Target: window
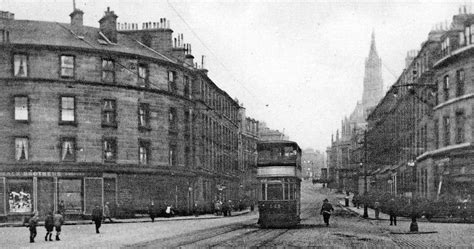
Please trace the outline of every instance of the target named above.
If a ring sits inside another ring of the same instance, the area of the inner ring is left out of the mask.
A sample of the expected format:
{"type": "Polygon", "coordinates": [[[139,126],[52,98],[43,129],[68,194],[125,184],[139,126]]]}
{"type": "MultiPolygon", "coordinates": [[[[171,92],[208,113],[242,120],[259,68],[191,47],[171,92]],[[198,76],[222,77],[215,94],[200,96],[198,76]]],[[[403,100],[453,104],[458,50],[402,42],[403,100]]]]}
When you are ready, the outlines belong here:
{"type": "Polygon", "coordinates": [[[102,62],[102,81],[108,83],[114,83],[115,81],[115,72],[114,61],[109,59],[103,59],[102,62]]]}
{"type": "Polygon", "coordinates": [[[103,141],[103,151],[104,161],[107,162],[115,162],[117,158],[117,146],[116,139],[114,138],[104,138],[103,141]]]}
{"type": "Polygon", "coordinates": [[[456,71],[456,96],[458,97],[464,95],[465,78],[465,74],[463,69],[456,71]]]}
{"type": "Polygon", "coordinates": [[[139,128],[145,128],[149,129],[150,127],[150,117],[149,104],[144,103],[140,103],[139,105],[138,114],[138,122],[139,128]]]}
{"type": "Polygon", "coordinates": [[[17,77],[27,77],[28,75],[28,70],[27,55],[23,54],[14,54],[14,76],[17,77]]]}
{"type": "Polygon", "coordinates": [[[104,126],[117,127],[116,118],[116,102],[115,100],[105,99],[107,100],[103,100],[102,107],[102,126],[104,126]]]}
{"type": "Polygon", "coordinates": [[[455,114],[455,118],[456,136],[456,144],[459,144],[464,142],[464,132],[465,120],[465,116],[463,111],[457,111],[455,114]]]}
{"type": "Polygon", "coordinates": [[[29,119],[29,101],[28,97],[24,96],[15,96],[14,99],[14,119],[17,121],[22,121],[27,122],[29,119]]]}
{"type": "Polygon", "coordinates": [[[446,76],[445,75],[443,79],[443,83],[444,99],[445,101],[449,100],[449,76],[447,75],[446,76]]]}
{"type": "Polygon", "coordinates": [[[65,137],[61,138],[61,161],[69,161],[69,162],[77,160],[76,159],[76,142],[75,138],[69,137],[65,137]]]}
{"type": "Polygon", "coordinates": [[[434,121],[434,137],[435,149],[439,148],[439,121],[440,120],[436,119],[434,121]]]}
{"type": "Polygon", "coordinates": [[[148,88],[149,86],[149,80],[148,75],[149,77],[148,65],[144,64],[140,64],[138,67],[138,84],[140,87],[144,87],[148,88]]]}
{"type": "Polygon", "coordinates": [[[184,96],[190,99],[191,99],[191,97],[190,78],[188,76],[184,76],[184,96]]]}
{"type": "Polygon", "coordinates": [[[170,166],[174,166],[177,165],[177,156],[176,145],[170,145],[169,152],[169,164],[170,166]]]}
{"type": "Polygon", "coordinates": [[[150,151],[150,143],[149,141],[139,140],[139,164],[147,165],[149,163],[150,151]]]}
{"type": "Polygon", "coordinates": [[[63,123],[74,123],[75,121],[75,97],[64,97],[64,96],[60,98],[60,122],[63,123]]]}
{"type": "Polygon", "coordinates": [[[75,60],[74,56],[62,55],[61,58],[61,67],[60,76],[63,77],[71,78],[74,77],[74,68],[75,60]]]}
{"type": "Polygon", "coordinates": [[[444,118],[443,116],[443,128],[444,130],[443,134],[444,142],[444,146],[448,146],[450,143],[450,123],[449,116],[445,116],[444,118]]]}
{"type": "Polygon", "coordinates": [[[176,108],[170,108],[169,113],[169,126],[170,130],[174,130],[177,129],[177,123],[176,108]]]}
{"type": "Polygon", "coordinates": [[[19,138],[15,138],[15,157],[16,161],[28,161],[29,155],[29,143],[28,138],[24,137],[17,137],[19,138]]]}
{"type": "Polygon", "coordinates": [[[466,42],[465,40],[465,36],[464,32],[460,31],[462,32],[459,32],[459,44],[460,46],[464,46],[466,42]]]}
{"type": "Polygon", "coordinates": [[[173,93],[177,93],[176,78],[176,72],[172,71],[168,71],[168,85],[169,91],[173,93]]]}
{"type": "Polygon", "coordinates": [[[471,43],[470,38],[470,27],[468,26],[465,27],[464,36],[465,40],[465,44],[467,44],[467,45],[471,43]]]}

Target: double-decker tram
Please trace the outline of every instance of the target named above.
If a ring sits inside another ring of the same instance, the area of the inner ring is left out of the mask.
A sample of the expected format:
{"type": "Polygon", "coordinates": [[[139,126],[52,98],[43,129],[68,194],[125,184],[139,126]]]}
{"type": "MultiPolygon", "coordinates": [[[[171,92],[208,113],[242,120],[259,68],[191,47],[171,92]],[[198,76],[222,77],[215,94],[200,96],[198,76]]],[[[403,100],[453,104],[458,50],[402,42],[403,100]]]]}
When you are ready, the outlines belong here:
{"type": "Polygon", "coordinates": [[[288,141],[266,141],[257,143],[257,150],[258,154],[257,161],[257,177],[260,182],[260,190],[258,206],[259,210],[259,218],[258,223],[262,227],[289,227],[296,226],[300,221],[300,194],[301,172],[301,150],[296,142],[288,141]]]}

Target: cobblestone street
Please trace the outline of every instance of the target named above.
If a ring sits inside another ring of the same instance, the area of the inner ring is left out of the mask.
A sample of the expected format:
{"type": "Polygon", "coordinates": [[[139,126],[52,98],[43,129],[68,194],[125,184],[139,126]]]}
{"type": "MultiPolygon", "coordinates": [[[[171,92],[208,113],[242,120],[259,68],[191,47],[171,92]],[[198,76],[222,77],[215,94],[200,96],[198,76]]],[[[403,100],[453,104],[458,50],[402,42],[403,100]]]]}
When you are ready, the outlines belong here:
{"type": "Polygon", "coordinates": [[[337,206],[329,227],[324,226],[319,211],[321,200],[327,197],[333,203],[337,203],[342,196],[308,183],[303,183],[302,192],[302,223],[295,229],[260,229],[256,223],[258,216],[257,212],[227,218],[182,220],[174,219],[152,223],[144,222],[102,225],[101,234],[95,234],[93,225],[72,225],[63,227],[62,241],[47,242],[43,240],[45,232],[43,227],[38,227],[38,235],[35,244],[28,243],[28,230],[24,227],[8,227],[0,228],[0,239],[1,245],[6,245],[10,248],[83,248],[87,247],[98,248],[111,248],[124,247],[131,248],[186,247],[190,248],[201,247],[229,247],[233,246],[260,247],[288,246],[303,247],[330,247],[355,248],[366,247],[370,248],[443,247],[472,247],[474,243],[474,226],[470,224],[458,224],[419,222],[420,232],[437,232],[413,234],[406,233],[409,228],[409,220],[401,220],[397,226],[390,226],[386,220],[367,220],[359,217],[339,206],[337,206]]]}

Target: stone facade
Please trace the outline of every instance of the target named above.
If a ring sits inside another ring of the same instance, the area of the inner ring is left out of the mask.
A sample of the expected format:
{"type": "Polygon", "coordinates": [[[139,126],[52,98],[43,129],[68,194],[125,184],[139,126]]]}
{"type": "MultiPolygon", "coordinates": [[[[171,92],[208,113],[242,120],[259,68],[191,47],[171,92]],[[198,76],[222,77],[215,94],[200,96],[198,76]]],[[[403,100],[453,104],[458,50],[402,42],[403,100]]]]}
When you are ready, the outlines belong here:
{"type": "Polygon", "coordinates": [[[108,203],[115,215],[124,215],[146,211],[151,201],[162,210],[170,204],[180,213],[189,213],[195,204],[202,210],[211,210],[215,198],[238,199],[240,181],[243,171],[239,167],[238,147],[239,137],[239,104],[209,78],[205,69],[196,67],[188,44],[172,42],[172,31],[165,19],[154,25],[145,25],[139,30],[137,24],[125,29],[123,24],[117,23],[117,15],[108,9],[101,20],[99,28],[82,26],[82,11],[76,9],[71,15],[71,24],[16,20],[10,14],[0,17],[0,82],[2,90],[0,94],[1,117],[0,134],[0,219],[15,219],[38,210],[42,216],[49,211],[61,209],[59,202],[64,200],[66,216],[89,216],[93,206],[108,203]]]}

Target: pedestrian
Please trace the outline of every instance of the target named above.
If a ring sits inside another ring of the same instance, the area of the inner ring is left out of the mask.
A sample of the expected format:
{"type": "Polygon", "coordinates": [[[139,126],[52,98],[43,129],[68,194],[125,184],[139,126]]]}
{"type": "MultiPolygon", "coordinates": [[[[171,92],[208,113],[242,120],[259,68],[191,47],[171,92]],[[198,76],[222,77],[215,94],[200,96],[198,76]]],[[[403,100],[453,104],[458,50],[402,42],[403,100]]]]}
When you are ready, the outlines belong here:
{"type": "Polygon", "coordinates": [[[149,204],[148,212],[150,217],[152,221],[153,223],[156,216],[156,208],[153,201],[152,200],[150,206],[149,204]]]}
{"type": "Polygon", "coordinates": [[[345,201],[345,207],[349,207],[349,191],[346,191],[346,196],[344,197],[345,201]]]}
{"type": "Polygon", "coordinates": [[[228,212],[229,206],[227,201],[224,201],[222,204],[222,210],[223,216],[227,216],[228,212]]]}
{"type": "Polygon", "coordinates": [[[109,202],[106,202],[104,206],[103,220],[105,224],[105,220],[108,219],[109,219],[109,220],[112,224],[113,220],[111,218],[109,204],[109,202]]]}
{"type": "Polygon", "coordinates": [[[100,205],[96,205],[96,206],[92,211],[92,220],[94,221],[96,230],[96,233],[100,233],[99,228],[101,227],[101,223],[103,218],[103,212],[99,206],[100,205]]]}
{"type": "Polygon", "coordinates": [[[216,216],[220,216],[222,211],[222,202],[220,200],[216,200],[214,204],[214,208],[215,210],[216,216]]]}
{"type": "Polygon", "coordinates": [[[323,215],[324,223],[327,225],[325,226],[329,226],[329,221],[331,214],[334,210],[333,206],[329,203],[328,199],[324,199],[323,204],[321,209],[320,214],[323,215]]]}
{"type": "Polygon", "coordinates": [[[396,203],[394,198],[391,198],[388,202],[388,208],[390,220],[390,226],[394,225],[395,227],[397,224],[396,216],[398,209],[397,211],[396,203]]]}
{"type": "Polygon", "coordinates": [[[65,209],[65,205],[64,200],[60,200],[59,204],[58,205],[58,210],[61,215],[64,215],[65,209]]]}
{"type": "Polygon", "coordinates": [[[196,201],[193,206],[193,212],[195,217],[198,217],[199,215],[200,210],[199,209],[199,205],[198,201],[196,201]]]}
{"type": "Polygon", "coordinates": [[[48,237],[50,242],[51,240],[52,242],[52,235],[54,227],[54,221],[53,214],[54,213],[50,212],[46,216],[44,225],[46,230],[45,241],[48,241],[48,237]]]}
{"type": "Polygon", "coordinates": [[[34,214],[28,221],[28,225],[27,225],[29,229],[30,233],[30,243],[34,243],[34,240],[37,234],[37,232],[36,228],[38,224],[38,212],[34,212],[34,214]]]}
{"type": "Polygon", "coordinates": [[[374,204],[375,218],[375,219],[379,219],[380,208],[380,204],[377,200],[374,204]]]}
{"type": "Polygon", "coordinates": [[[228,202],[228,207],[227,212],[228,216],[231,216],[232,208],[233,210],[232,200],[229,199],[228,202]]]}
{"type": "Polygon", "coordinates": [[[64,222],[64,219],[62,215],[58,210],[55,215],[54,213],[53,219],[54,221],[54,225],[56,232],[56,238],[55,236],[56,241],[58,241],[60,240],[59,236],[61,232],[61,228],[64,222]]]}

